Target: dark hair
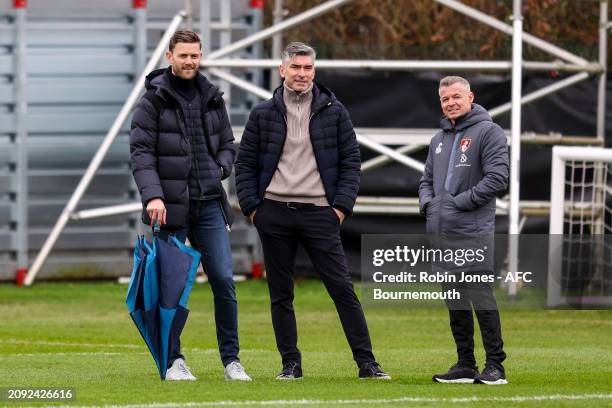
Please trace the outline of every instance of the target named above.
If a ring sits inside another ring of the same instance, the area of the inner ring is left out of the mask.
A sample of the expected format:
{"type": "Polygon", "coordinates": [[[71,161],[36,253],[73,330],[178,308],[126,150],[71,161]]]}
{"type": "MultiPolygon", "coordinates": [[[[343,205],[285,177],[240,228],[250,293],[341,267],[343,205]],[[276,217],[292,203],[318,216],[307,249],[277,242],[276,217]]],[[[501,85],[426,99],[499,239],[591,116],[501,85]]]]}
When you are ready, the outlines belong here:
{"type": "Polygon", "coordinates": [[[201,49],[201,43],[200,38],[197,33],[192,31],[186,30],[179,30],[174,33],[170,40],[169,45],[169,51],[172,52],[174,48],[177,43],[198,43],[201,49]]]}

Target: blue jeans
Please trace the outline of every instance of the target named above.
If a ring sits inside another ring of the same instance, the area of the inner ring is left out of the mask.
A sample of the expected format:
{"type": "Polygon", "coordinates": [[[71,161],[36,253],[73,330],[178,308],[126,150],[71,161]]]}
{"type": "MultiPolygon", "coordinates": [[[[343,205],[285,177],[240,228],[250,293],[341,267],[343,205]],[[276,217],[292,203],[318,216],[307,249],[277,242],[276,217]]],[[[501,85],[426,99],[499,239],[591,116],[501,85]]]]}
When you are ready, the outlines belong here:
{"type": "MultiPolygon", "coordinates": [[[[187,228],[171,231],[162,230],[159,234],[160,238],[167,240],[169,235],[173,235],[179,240],[183,242],[188,238],[193,248],[200,252],[202,265],[212,289],[214,299],[216,331],[221,360],[225,366],[233,361],[239,361],[238,355],[239,351],[237,312],[237,303],[233,278],[232,257],[229,236],[221,208],[221,204],[218,200],[204,201],[194,201],[190,201],[189,224],[187,228]]],[[[184,357],[180,352],[180,341],[177,337],[176,343],[170,345],[170,366],[175,359],[184,357]]]]}

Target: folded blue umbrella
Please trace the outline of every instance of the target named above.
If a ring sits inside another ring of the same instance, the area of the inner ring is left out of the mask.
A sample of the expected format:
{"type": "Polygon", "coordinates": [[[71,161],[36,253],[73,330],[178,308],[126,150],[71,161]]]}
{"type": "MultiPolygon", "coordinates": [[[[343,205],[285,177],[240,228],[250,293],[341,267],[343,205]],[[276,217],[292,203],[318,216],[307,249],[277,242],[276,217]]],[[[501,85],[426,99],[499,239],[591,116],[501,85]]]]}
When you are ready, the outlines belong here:
{"type": "Polygon", "coordinates": [[[185,325],[188,314],[187,304],[195,279],[197,269],[200,259],[200,253],[187,246],[172,236],[167,242],[154,236],[152,243],[141,236],[136,239],[134,251],[134,264],[131,278],[126,297],[126,302],[130,315],[144,340],[156,363],[161,379],[164,380],[169,361],[169,348],[175,338],[179,337],[185,325]]]}

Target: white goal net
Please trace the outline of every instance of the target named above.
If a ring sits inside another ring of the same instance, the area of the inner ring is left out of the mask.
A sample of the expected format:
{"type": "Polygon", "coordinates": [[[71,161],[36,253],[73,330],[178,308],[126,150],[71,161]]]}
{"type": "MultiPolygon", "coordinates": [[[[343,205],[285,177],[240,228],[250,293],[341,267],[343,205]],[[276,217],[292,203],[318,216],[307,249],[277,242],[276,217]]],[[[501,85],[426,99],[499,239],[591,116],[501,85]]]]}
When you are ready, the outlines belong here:
{"type": "Polygon", "coordinates": [[[567,147],[555,146],[553,150],[551,187],[549,267],[548,280],[548,306],[569,305],[573,307],[586,307],[612,305],[612,149],[588,147],[567,147]]]}

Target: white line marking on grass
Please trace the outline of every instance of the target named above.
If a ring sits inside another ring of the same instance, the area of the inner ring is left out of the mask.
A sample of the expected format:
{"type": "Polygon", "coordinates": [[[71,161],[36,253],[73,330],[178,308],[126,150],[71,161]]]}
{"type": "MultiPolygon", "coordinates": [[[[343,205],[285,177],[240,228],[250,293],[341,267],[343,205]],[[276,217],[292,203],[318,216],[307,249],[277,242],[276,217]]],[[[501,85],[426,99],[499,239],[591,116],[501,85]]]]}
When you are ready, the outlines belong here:
{"type": "MultiPolygon", "coordinates": [[[[240,354],[251,353],[261,354],[262,353],[268,353],[272,354],[277,355],[278,351],[277,350],[263,349],[240,349],[240,354]]],[[[194,347],[190,348],[191,347],[185,347],[186,352],[205,353],[218,353],[218,349],[214,348],[207,349],[203,349],[194,347]]]]}
{"type": "MultiPolygon", "coordinates": [[[[59,352],[61,353],[53,352],[48,353],[42,352],[38,353],[7,353],[3,355],[6,357],[27,357],[60,356],[92,356],[96,355],[105,356],[122,356],[127,353],[107,352],[59,352]]],[[[130,352],[130,355],[141,354],[147,354],[142,352],[130,352]]]]}
{"type": "MultiPolygon", "coordinates": [[[[91,352],[50,352],[28,353],[5,353],[4,357],[30,357],[53,356],[125,356],[126,354],[133,355],[149,355],[149,352],[137,352],[131,351],[127,352],[110,352],[95,351],[91,352]]],[[[191,354],[213,354],[218,353],[218,349],[192,349],[186,348],[185,350],[191,354]]],[[[143,343],[142,349],[147,348],[143,343]]]]}
{"type": "MultiPolygon", "coordinates": [[[[90,343],[62,342],[35,340],[24,340],[0,339],[0,344],[9,344],[42,345],[64,347],[66,346],[71,347],[93,347],[102,349],[113,348],[140,349],[146,347],[144,343],[140,345],[130,344],[96,343],[98,344],[90,343]]],[[[203,353],[215,353],[219,350],[213,348],[207,349],[194,348],[187,347],[185,348],[188,352],[203,353]]],[[[276,350],[260,349],[242,349],[240,353],[262,353],[260,352],[276,353],[276,350]]]]}
{"type": "MultiPolygon", "coordinates": [[[[248,405],[265,406],[321,405],[350,405],[373,404],[410,403],[462,403],[485,402],[519,402],[542,401],[569,401],[592,400],[607,400],[612,399],[612,394],[586,394],[572,395],[554,394],[552,395],[496,397],[462,397],[446,398],[424,397],[406,397],[383,399],[323,400],[313,399],[289,400],[266,400],[234,401],[229,400],[223,401],[183,402],[115,405],[85,405],[81,406],[69,405],[60,406],[60,408],[159,408],[182,407],[204,407],[227,406],[244,406],[248,405]]],[[[58,408],[58,406],[38,406],[28,408],[58,408]]]]}
{"type": "Polygon", "coordinates": [[[132,349],[141,348],[142,346],[130,344],[114,344],[110,343],[106,344],[79,343],[65,342],[44,341],[38,340],[10,340],[0,339],[0,343],[7,344],[30,344],[37,345],[60,346],[89,347],[110,348],[127,348],[132,349]]]}

